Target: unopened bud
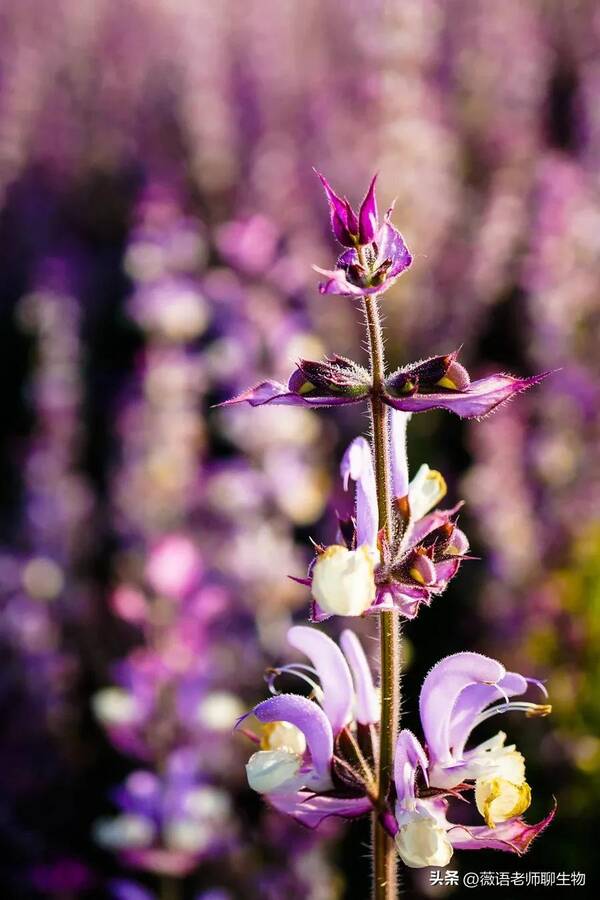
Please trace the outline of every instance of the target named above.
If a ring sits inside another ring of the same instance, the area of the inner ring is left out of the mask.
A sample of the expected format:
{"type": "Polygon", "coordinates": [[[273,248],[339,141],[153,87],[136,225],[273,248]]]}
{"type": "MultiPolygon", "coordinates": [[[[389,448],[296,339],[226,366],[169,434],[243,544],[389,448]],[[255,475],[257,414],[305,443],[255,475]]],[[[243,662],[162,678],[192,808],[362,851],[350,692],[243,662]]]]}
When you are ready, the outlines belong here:
{"type": "Polygon", "coordinates": [[[442,378],[438,380],[437,385],[451,390],[464,391],[470,386],[470,377],[466,369],[454,359],[450,364],[446,372],[442,378]]]}

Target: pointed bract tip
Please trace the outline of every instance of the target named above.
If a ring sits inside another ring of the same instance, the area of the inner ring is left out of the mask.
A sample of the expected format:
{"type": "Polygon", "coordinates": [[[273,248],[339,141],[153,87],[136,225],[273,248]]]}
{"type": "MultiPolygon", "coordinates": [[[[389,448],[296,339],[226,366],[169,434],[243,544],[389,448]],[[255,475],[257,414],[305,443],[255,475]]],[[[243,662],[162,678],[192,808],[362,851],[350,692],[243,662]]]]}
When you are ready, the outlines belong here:
{"type": "Polygon", "coordinates": [[[375,193],[375,186],[378,174],[376,172],[370,183],[369,187],[360,207],[359,216],[359,222],[358,241],[360,245],[366,245],[371,243],[375,238],[379,229],[378,214],[375,193]]]}

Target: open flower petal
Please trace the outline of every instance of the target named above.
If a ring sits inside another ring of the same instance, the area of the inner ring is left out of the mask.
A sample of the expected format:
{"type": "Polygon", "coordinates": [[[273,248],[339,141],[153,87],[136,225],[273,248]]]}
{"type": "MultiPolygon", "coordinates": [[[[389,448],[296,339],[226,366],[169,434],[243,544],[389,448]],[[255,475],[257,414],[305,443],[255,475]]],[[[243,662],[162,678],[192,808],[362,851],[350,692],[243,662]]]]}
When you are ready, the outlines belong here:
{"type": "Polygon", "coordinates": [[[394,758],[394,781],[396,789],[398,807],[403,808],[410,808],[414,806],[415,796],[415,779],[419,766],[426,776],[428,766],[428,759],[420,743],[413,733],[407,729],[403,729],[398,735],[396,742],[394,758]]]}
{"type": "Polygon", "coordinates": [[[479,714],[492,703],[505,697],[517,696],[527,691],[527,682],[524,677],[516,673],[509,672],[495,685],[473,684],[464,689],[458,698],[454,706],[449,734],[449,741],[455,758],[461,758],[465,745],[477,721],[479,714]]]}
{"type": "Polygon", "coordinates": [[[477,653],[463,652],[446,657],[436,664],[425,677],[420,696],[420,716],[427,745],[431,754],[442,764],[453,762],[450,741],[450,727],[455,704],[463,690],[473,684],[482,684],[495,685],[505,676],[505,668],[497,661],[477,653]]]}
{"type": "Polygon", "coordinates": [[[365,544],[371,547],[375,550],[377,546],[378,524],[378,509],[375,477],[371,447],[363,436],[355,439],[348,447],[342,459],[340,470],[345,490],[348,490],[348,483],[351,478],[356,484],[356,540],[358,546],[365,544]]]}
{"type": "Polygon", "coordinates": [[[310,658],[317,672],[323,692],[322,706],[333,730],[334,736],[338,734],[351,719],[353,707],[353,682],[347,662],[336,643],[325,634],[317,629],[305,626],[293,626],[287,633],[287,642],[310,658]]]}
{"type": "Polygon", "coordinates": [[[268,798],[272,806],[280,812],[291,816],[302,824],[310,828],[316,828],[328,817],[335,816],[350,819],[361,817],[372,809],[370,800],[366,797],[350,798],[340,798],[323,794],[319,795],[304,791],[286,795],[275,795],[268,798]]]}
{"type": "Polygon", "coordinates": [[[356,695],[355,710],[356,718],[359,723],[365,725],[376,723],[379,719],[379,700],[376,692],[367,658],[360,642],[355,633],[347,629],[341,633],[340,642],[352,673],[356,695]]]}

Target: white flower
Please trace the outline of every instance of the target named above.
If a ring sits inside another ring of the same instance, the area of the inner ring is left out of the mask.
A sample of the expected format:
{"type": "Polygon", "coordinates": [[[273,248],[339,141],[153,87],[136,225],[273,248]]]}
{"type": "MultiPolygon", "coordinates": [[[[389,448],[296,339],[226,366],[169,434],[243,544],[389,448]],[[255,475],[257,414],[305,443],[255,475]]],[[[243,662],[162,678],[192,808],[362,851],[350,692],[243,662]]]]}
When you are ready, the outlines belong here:
{"type": "Polygon", "coordinates": [[[417,814],[409,818],[399,829],[395,837],[395,842],[398,853],[405,864],[412,868],[420,868],[428,866],[443,867],[448,864],[453,854],[452,845],[443,827],[438,823],[434,817],[427,815],[417,814]]]}
{"type": "Polygon", "coordinates": [[[366,544],[353,551],[339,545],[331,545],[319,556],[314,567],[312,577],[312,594],[324,612],[335,615],[356,616],[366,611],[375,599],[376,591],[374,576],[374,562],[371,550],[366,544]]]}
{"type": "Polygon", "coordinates": [[[247,777],[249,786],[259,793],[283,793],[296,790],[298,786],[298,776],[302,762],[302,756],[285,750],[261,750],[251,756],[246,766],[247,777]]]}

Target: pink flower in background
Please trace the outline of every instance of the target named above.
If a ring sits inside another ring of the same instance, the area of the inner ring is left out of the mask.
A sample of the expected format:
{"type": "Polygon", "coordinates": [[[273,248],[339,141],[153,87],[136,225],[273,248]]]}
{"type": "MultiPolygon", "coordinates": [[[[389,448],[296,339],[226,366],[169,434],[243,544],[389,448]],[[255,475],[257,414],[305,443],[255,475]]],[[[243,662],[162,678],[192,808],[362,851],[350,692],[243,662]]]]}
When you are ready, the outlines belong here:
{"type": "Polygon", "coordinates": [[[159,594],[163,594],[176,599],[181,599],[197,584],[203,570],[201,557],[193,541],[183,534],[172,534],[164,537],[152,548],[146,567],[146,577],[151,587],[159,594]]]}

